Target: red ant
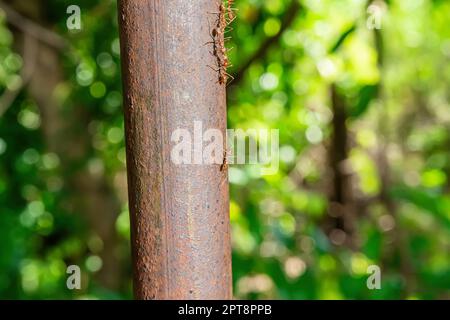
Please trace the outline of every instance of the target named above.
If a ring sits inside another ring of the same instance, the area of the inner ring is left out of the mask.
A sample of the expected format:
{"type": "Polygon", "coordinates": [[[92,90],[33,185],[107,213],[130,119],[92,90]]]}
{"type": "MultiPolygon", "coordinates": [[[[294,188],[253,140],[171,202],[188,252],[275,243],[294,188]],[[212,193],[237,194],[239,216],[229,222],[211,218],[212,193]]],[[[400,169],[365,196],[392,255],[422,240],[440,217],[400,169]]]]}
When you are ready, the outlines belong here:
{"type": "Polygon", "coordinates": [[[212,67],[208,65],[208,67],[212,69],[214,71],[219,73],[218,83],[221,84],[227,83],[227,79],[230,78],[231,78],[231,81],[234,80],[234,77],[225,71],[223,67],[218,68],[220,69],[215,69],[212,67]]]}
{"type": "Polygon", "coordinates": [[[235,18],[231,7],[234,1],[235,0],[228,0],[227,8],[222,1],[219,5],[219,12],[209,14],[217,14],[218,16],[216,26],[211,30],[210,23],[208,19],[208,23],[212,40],[204,44],[213,44],[213,52],[210,53],[217,57],[217,64],[218,68],[217,70],[210,66],[207,66],[219,73],[219,77],[218,82],[221,84],[227,83],[228,77],[234,79],[231,75],[226,72],[227,68],[231,66],[228,59],[227,52],[232,49],[227,49],[225,46],[225,41],[231,38],[229,37],[225,38],[224,34],[231,30],[225,30],[226,28],[235,18]],[[226,15],[228,15],[228,22],[226,16],[226,15]]]}
{"type": "Polygon", "coordinates": [[[232,153],[232,150],[228,151],[228,147],[227,149],[226,147],[223,153],[223,162],[220,167],[220,171],[223,171],[228,169],[228,165],[229,165],[228,161],[228,157],[229,157],[228,153],[232,153]]]}
{"type": "Polygon", "coordinates": [[[232,7],[234,2],[234,0],[228,0],[227,3],[227,7],[228,23],[230,23],[235,20],[236,17],[233,11],[236,11],[237,9],[232,7]]]}

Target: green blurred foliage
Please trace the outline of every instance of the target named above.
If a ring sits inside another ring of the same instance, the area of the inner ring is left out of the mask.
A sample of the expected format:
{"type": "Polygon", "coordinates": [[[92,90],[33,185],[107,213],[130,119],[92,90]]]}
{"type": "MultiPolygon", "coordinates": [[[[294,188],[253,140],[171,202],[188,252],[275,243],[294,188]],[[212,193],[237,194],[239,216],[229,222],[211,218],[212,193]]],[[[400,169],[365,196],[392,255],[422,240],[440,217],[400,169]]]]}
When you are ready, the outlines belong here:
{"type": "MultiPolygon", "coordinates": [[[[450,298],[450,110],[449,106],[450,56],[449,1],[390,0],[384,10],[381,31],[383,47],[377,47],[376,33],[366,27],[367,0],[302,0],[299,12],[293,22],[264,56],[250,65],[238,85],[231,83],[228,88],[228,128],[265,128],[280,129],[280,169],[276,175],[260,176],[255,166],[230,166],[229,173],[231,190],[230,213],[232,227],[234,296],[248,299],[423,299],[450,298]],[[336,86],[346,106],[349,149],[345,165],[351,177],[354,204],[358,204],[354,221],[357,234],[354,247],[335,245],[323,226],[333,208],[329,196],[329,186],[333,178],[328,164],[333,114],[330,96],[330,86],[336,86]],[[382,290],[367,290],[367,267],[374,264],[382,268],[382,290]],[[383,171],[388,171],[389,180],[383,180],[383,171]]],[[[97,278],[102,269],[103,240],[67,202],[76,192],[63,182],[68,167],[62,166],[60,156],[47,150],[39,105],[22,89],[0,121],[0,298],[18,299],[41,298],[132,298],[129,253],[129,221],[126,201],[125,166],[119,44],[115,1],[77,1],[82,11],[82,30],[70,33],[66,27],[66,8],[74,1],[54,0],[46,13],[46,26],[66,39],[70,45],[62,54],[63,79],[55,93],[68,116],[78,108],[84,108],[89,121],[88,127],[77,128],[89,132],[91,148],[77,166],[102,175],[113,186],[121,205],[115,224],[120,244],[120,262],[124,267],[118,288],[106,289],[97,278]],[[83,291],[69,291],[66,287],[66,265],[79,264],[83,271],[83,291]]],[[[237,18],[233,24],[230,58],[234,66],[229,73],[236,73],[268,37],[276,35],[293,0],[236,0],[237,18]]],[[[0,9],[0,93],[22,86],[23,58],[15,52],[13,35],[0,9]]]]}

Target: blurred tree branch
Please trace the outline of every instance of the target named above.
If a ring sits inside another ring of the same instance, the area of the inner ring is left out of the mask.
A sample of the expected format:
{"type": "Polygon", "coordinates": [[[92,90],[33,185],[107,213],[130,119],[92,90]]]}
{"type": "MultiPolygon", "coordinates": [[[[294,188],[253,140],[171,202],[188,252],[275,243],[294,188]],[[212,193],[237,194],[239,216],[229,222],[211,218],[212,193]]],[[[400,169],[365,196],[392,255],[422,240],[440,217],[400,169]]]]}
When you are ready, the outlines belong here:
{"type": "Polygon", "coordinates": [[[23,50],[22,54],[24,65],[21,71],[21,83],[17,86],[13,88],[7,88],[0,98],[0,117],[5,113],[15,100],[19,93],[29,82],[34,72],[36,61],[36,53],[38,50],[39,42],[42,42],[59,50],[66,48],[67,44],[66,40],[57,34],[47,29],[27,18],[15,10],[10,6],[0,1],[0,9],[4,11],[7,21],[14,27],[23,32],[23,50]]]}
{"type": "Polygon", "coordinates": [[[276,34],[271,37],[266,38],[257,51],[244,63],[242,65],[235,74],[234,77],[233,85],[237,85],[242,79],[248,68],[256,61],[264,57],[267,53],[270,47],[276,43],[277,43],[280,38],[286,29],[287,29],[291,26],[295,19],[298,13],[302,7],[298,1],[294,0],[291,4],[287,9],[281,25],[280,30],[276,34]]]}
{"type": "MultiPolygon", "coordinates": [[[[396,126],[390,124],[388,114],[385,108],[381,111],[378,121],[378,134],[381,136],[380,143],[376,152],[375,161],[377,167],[379,179],[381,183],[381,188],[379,196],[379,200],[384,206],[387,212],[395,220],[395,245],[398,251],[400,262],[400,269],[405,281],[405,287],[404,298],[407,298],[414,293],[416,286],[414,266],[412,262],[407,230],[402,227],[398,214],[398,206],[396,202],[392,197],[389,191],[392,184],[392,175],[388,157],[388,143],[389,135],[387,129],[396,126]]],[[[379,28],[373,28],[374,44],[378,59],[377,64],[380,74],[379,88],[375,94],[377,99],[383,99],[384,94],[382,85],[383,81],[383,71],[385,59],[384,42],[384,38],[379,28]]],[[[375,5],[380,7],[389,5],[383,0],[369,0],[367,6],[375,5]]]]}
{"type": "Polygon", "coordinates": [[[38,49],[39,44],[37,40],[28,34],[24,34],[23,41],[23,50],[22,55],[24,63],[21,72],[21,81],[19,85],[11,89],[7,88],[3,94],[0,98],[0,118],[5,113],[14,101],[22,89],[28,84],[30,80],[33,75],[36,65],[36,57],[38,49]]]}
{"type": "Polygon", "coordinates": [[[56,33],[52,31],[45,28],[39,24],[20,14],[7,4],[0,2],[0,8],[5,12],[6,16],[8,22],[15,27],[23,32],[28,34],[54,48],[61,50],[67,48],[67,41],[62,37],[56,33]]]}

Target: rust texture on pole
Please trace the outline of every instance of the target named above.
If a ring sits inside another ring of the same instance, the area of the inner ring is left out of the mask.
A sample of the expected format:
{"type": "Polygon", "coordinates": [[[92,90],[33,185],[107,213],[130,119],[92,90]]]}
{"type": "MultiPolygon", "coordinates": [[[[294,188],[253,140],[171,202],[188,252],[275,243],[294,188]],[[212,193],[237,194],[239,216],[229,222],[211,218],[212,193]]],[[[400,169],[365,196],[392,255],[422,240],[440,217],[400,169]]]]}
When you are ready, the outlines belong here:
{"type": "Polygon", "coordinates": [[[171,160],[171,136],[175,129],[184,128],[193,133],[194,121],[201,121],[204,130],[211,128],[219,129],[225,136],[226,126],[226,107],[225,86],[217,82],[217,73],[207,66],[214,66],[215,58],[206,42],[211,41],[209,23],[215,19],[211,12],[217,12],[219,0],[119,0],[119,25],[120,31],[127,157],[133,264],[134,291],[136,299],[231,299],[231,262],[228,187],[227,171],[220,164],[176,165],[171,160]]]}

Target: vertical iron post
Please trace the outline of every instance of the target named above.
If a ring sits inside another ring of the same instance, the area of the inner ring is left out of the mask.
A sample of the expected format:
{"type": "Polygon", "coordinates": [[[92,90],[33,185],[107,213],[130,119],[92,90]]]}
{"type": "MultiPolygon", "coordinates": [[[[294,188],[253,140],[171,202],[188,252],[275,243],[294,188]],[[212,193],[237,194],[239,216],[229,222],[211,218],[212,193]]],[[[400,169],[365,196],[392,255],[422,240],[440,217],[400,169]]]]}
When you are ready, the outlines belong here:
{"type": "Polygon", "coordinates": [[[231,299],[231,259],[227,170],[216,164],[174,164],[171,160],[171,149],[174,144],[170,137],[175,130],[182,128],[194,134],[194,121],[200,121],[204,131],[210,128],[220,129],[225,139],[226,123],[226,107],[225,86],[217,82],[217,73],[207,66],[214,66],[215,59],[207,42],[211,41],[211,32],[208,21],[214,21],[219,2],[215,0],[119,0],[119,14],[127,158],[127,164],[135,297],[141,299],[231,299]]]}

